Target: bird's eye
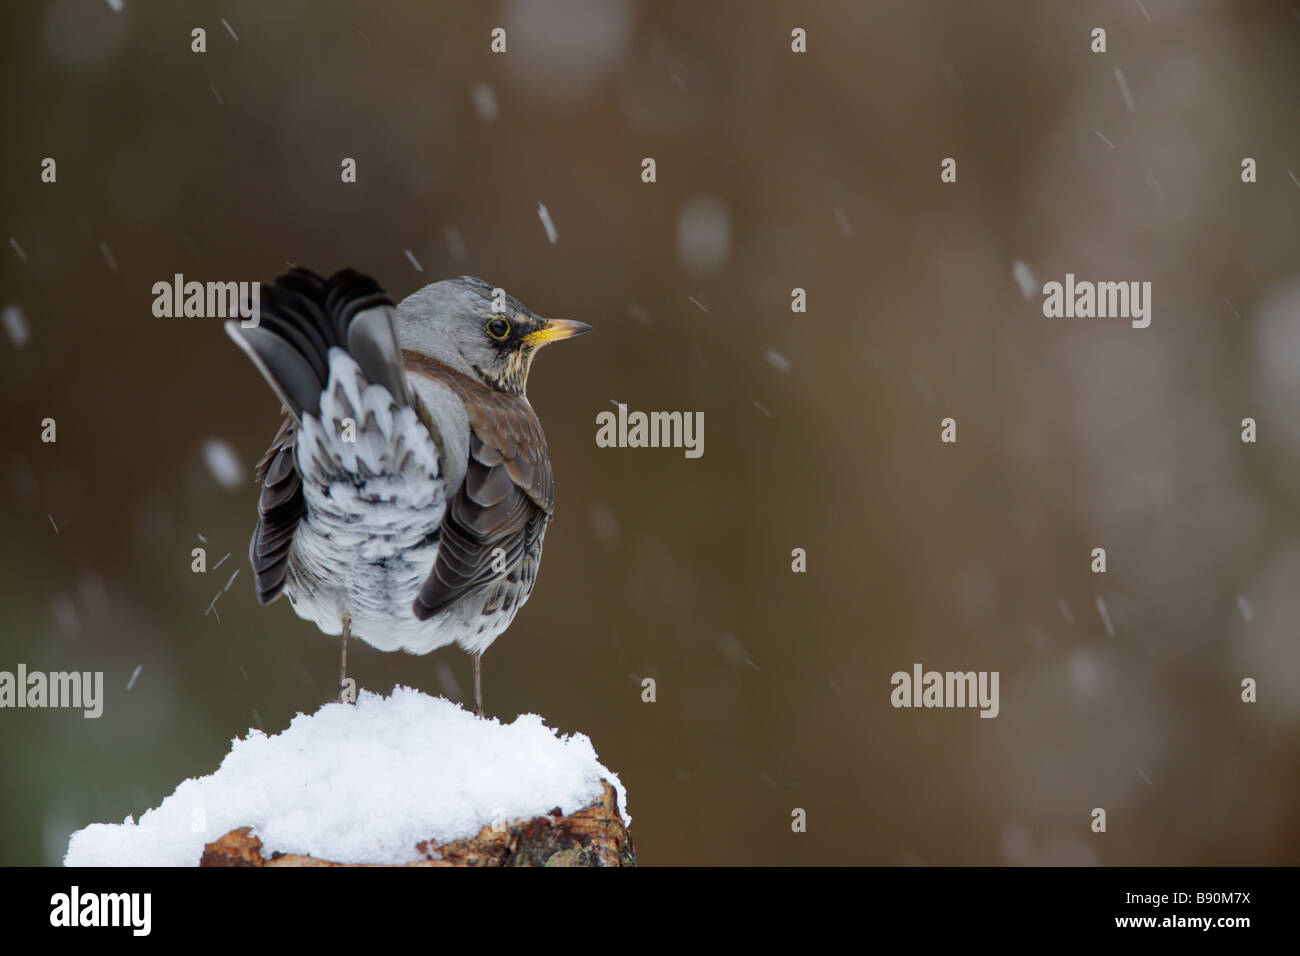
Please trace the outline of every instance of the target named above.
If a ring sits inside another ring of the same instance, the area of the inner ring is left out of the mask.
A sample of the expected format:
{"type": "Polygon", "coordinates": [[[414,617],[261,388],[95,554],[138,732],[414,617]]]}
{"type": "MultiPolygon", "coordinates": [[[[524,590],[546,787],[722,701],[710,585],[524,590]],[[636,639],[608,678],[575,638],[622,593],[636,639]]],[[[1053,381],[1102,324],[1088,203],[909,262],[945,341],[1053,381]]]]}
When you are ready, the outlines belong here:
{"type": "Polygon", "coordinates": [[[509,321],[503,318],[495,318],[488,322],[486,327],[489,335],[496,340],[503,340],[509,335],[511,327],[509,321]]]}

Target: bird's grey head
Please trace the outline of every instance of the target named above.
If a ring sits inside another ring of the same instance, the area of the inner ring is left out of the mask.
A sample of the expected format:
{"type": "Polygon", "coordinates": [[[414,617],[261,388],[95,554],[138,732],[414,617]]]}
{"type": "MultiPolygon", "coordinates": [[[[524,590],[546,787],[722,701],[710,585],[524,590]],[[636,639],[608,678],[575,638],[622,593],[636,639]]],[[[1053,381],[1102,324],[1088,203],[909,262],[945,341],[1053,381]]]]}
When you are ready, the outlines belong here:
{"type": "Polygon", "coordinates": [[[401,347],[433,358],[468,375],[488,387],[524,396],[532,358],[541,346],[589,331],[591,327],[579,322],[541,318],[512,297],[479,278],[464,276],[431,284],[403,299],[397,309],[397,335],[401,347]]]}

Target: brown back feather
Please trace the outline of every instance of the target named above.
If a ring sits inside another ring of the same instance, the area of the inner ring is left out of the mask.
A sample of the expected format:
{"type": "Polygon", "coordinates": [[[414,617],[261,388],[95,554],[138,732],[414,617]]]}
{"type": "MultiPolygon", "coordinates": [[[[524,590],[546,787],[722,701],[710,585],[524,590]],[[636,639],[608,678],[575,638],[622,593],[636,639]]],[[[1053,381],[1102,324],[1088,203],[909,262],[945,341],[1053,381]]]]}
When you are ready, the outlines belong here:
{"type": "Polygon", "coordinates": [[[523,398],[483,386],[466,375],[427,356],[404,349],[403,356],[408,372],[431,378],[451,388],[465,404],[471,432],[465,481],[449,503],[442,527],[438,555],[413,607],[417,618],[424,620],[502,576],[514,578],[524,557],[535,546],[554,510],[554,484],[545,437],[535,412],[523,398]],[[505,552],[506,572],[494,570],[492,556],[497,547],[505,552]]]}

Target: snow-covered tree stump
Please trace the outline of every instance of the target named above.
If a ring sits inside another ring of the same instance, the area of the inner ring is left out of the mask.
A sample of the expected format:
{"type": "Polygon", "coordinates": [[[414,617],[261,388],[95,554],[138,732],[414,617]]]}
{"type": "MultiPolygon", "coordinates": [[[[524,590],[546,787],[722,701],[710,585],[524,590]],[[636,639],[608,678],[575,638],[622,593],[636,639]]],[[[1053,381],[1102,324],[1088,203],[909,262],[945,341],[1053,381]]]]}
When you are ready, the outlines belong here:
{"type": "MultiPolygon", "coordinates": [[[[445,842],[425,841],[415,846],[422,859],[394,866],[541,866],[614,867],[635,865],[633,845],[618,810],[616,793],[608,781],[602,781],[603,797],[589,806],[565,817],[557,807],[549,815],[483,827],[475,837],[445,842]]],[[[200,867],[255,867],[376,865],[338,863],[304,855],[276,853],[264,858],[260,841],[252,835],[250,826],[234,830],[205,846],[200,867]]]]}
{"type": "Polygon", "coordinates": [[[353,865],[552,866],[621,866],[634,864],[626,793],[617,775],[598,760],[591,741],[580,732],[562,736],[536,715],[521,715],[509,723],[476,717],[458,704],[399,687],[386,697],[363,691],[354,705],[329,702],[310,715],[300,714],[278,735],[254,731],[235,741],[216,772],[181,782],[159,806],[120,824],[93,824],[73,834],[64,862],[74,866],[330,866],[353,865]]]}

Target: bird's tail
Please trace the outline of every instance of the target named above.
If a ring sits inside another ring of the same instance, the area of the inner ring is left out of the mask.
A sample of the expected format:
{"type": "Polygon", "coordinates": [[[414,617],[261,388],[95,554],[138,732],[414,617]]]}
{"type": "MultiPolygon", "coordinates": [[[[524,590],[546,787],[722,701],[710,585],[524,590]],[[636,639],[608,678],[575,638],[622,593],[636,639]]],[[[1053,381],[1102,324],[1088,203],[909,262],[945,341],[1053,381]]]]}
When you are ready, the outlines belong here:
{"type": "Polygon", "coordinates": [[[384,386],[400,408],[411,404],[394,324],[395,303],[373,279],[350,269],[337,272],[327,280],[306,269],[295,268],[261,289],[258,325],[249,328],[237,321],[226,322],[226,331],[254,363],[296,421],[301,422],[304,414],[319,415],[321,396],[330,378],[330,349],[339,347],[351,357],[369,382],[384,386]]]}

